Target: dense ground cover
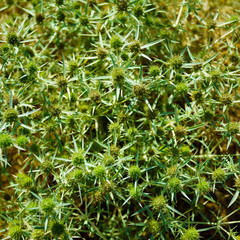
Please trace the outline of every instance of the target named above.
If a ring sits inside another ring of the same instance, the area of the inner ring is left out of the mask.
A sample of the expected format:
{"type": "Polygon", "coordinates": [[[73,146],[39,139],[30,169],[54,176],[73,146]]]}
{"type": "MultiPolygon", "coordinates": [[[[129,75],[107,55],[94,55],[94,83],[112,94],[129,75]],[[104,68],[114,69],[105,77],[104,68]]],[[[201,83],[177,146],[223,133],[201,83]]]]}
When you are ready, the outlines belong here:
{"type": "Polygon", "coordinates": [[[240,239],[239,203],[240,179],[239,152],[239,100],[239,3],[235,1],[157,1],[151,0],[133,1],[121,0],[117,1],[29,0],[8,0],[0,3],[0,171],[0,235],[2,239],[121,239],[175,239],[186,240],[209,239],[240,239]]]}

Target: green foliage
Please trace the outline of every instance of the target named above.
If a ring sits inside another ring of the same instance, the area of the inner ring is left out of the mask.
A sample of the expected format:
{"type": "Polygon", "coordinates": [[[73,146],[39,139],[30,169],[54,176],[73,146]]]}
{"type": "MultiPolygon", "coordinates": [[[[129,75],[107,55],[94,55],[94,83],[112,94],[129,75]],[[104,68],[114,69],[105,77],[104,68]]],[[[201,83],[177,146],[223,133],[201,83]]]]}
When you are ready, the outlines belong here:
{"type": "Polygon", "coordinates": [[[106,174],[106,170],[104,166],[96,166],[93,171],[93,172],[95,176],[100,178],[105,176],[106,174]]]}
{"type": "Polygon", "coordinates": [[[169,63],[170,67],[171,67],[177,70],[181,68],[183,64],[183,58],[181,56],[175,55],[177,56],[173,56],[169,61],[169,63]]]}
{"type": "Polygon", "coordinates": [[[12,108],[7,108],[9,109],[6,109],[3,115],[3,120],[8,123],[12,123],[17,121],[18,119],[18,114],[17,110],[12,108]]]}
{"type": "Polygon", "coordinates": [[[44,231],[40,229],[37,229],[33,230],[31,237],[33,240],[41,240],[44,234],[44,231]]]}
{"type": "Polygon", "coordinates": [[[123,82],[125,78],[125,74],[123,69],[119,67],[117,68],[116,68],[112,70],[112,75],[111,73],[112,77],[113,83],[115,86],[118,85],[123,85],[123,82]]]}
{"type": "Polygon", "coordinates": [[[161,196],[154,197],[152,200],[152,206],[154,210],[158,211],[162,211],[166,210],[166,200],[164,196],[160,195],[161,196]]]}
{"type": "Polygon", "coordinates": [[[54,237],[58,237],[62,235],[65,231],[65,227],[63,223],[57,222],[53,222],[51,225],[51,232],[53,236],[54,237]]]}
{"type": "Polygon", "coordinates": [[[151,66],[149,70],[149,74],[153,77],[155,77],[159,75],[160,74],[160,70],[158,66],[152,65],[154,66],[151,66]]]}
{"type": "Polygon", "coordinates": [[[9,228],[9,237],[10,235],[11,239],[16,240],[21,240],[24,235],[23,232],[22,227],[19,225],[14,225],[10,227],[9,228]]]}
{"type": "Polygon", "coordinates": [[[220,168],[218,168],[214,170],[212,174],[213,175],[213,179],[217,181],[224,181],[226,178],[226,171],[225,173],[224,169],[220,168]]]}
{"type": "Polygon", "coordinates": [[[6,134],[1,134],[0,137],[0,148],[6,148],[12,145],[13,143],[13,141],[10,135],[6,134]]]}
{"type": "Polygon", "coordinates": [[[238,13],[239,1],[181,1],[125,0],[107,1],[85,0],[55,0],[50,2],[38,0],[7,0],[0,2],[1,27],[0,56],[0,175],[0,203],[2,207],[0,217],[0,238],[44,240],[57,239],[108,239],[112,240],[133,239],[189,240],[206,239],[236,239],[239,234],[239,198],[240,184],[239,157],[240,135],[238,110],[240,101],[239,86],[239,31],[240,23],[238,13]]]}
{"type": "Polygon", "coordinates": [[[28,176],[25,174],[19,173],[17,176],[17,182],[18,182],[20,187],[25,189],[29,189],[33,186],[33,182],[32,178],[28,176]]]}
{"type": "Polygon", "coordinates": [[[47,174],[53,172],[54,170],[54,166],[52,162],[48,161],[45,161],[41,163],[40,168],[42,172],[47,174]]]}
{"type": "Polygon", "coordinates": [[[199,238],[199,234],[196,228],[192,227],[191,227],[187,229],[186,229],[184,233],[181,237],[180,239],[183,240],[198,240],[199,238]]]}
{"type": "Polygon", "coordinates": [[[155,234],[161,231],[162,229],[162,222],[161,222],[157,220],[153,219],[149,221],[148,224],[149,229],[151,233],[155,233],[155,234]]]}
{"type": "Polygon", "coordinates": [[[16,140],[17,145],[19,145],[21,147],[26,147],[26,146],[28,142],[29,141],[27,137],[23,135],[19,136],[16,140]]]}
{"type": "Polygon", "coordinates": [[[68,83],[67,79],[65,77],[61,76],[59,76],[56,81],[57,85],[60,89],[65,89],[67,87],[68,83]]]}
{"type": "Polygon", "coordinates": [[[181,181],[176,177],[172,178],[171,178],[168,183],[168,184],[170,191],[175,192],[179,191],[181,187],[181,181]]]}
{"type": "Polygon", "coordinates": [[[197,183],[197,188],[198,188],[200,192],[207,193],[210,189],[209,183],[205,180],[200,180],[198,184],[197,183]]]}
{"type": "Polygon", "coordinates": [[[76,151],[72,156],[72,162],[74,166],[79,166],[84,163],[84,150],[80,149],[79,148],[77,153],[76,151]]]}
{"type": "MultiPolygon", "coordinates": [[[[19,45],[19,36],[18,38],[16,31],[15,33],[14,29],[11,29],[7,35],[7,42],[12,45],[14,46],[15,45],[19,45]]],[[[11,1],[9,5],[13,4],[11,3],[11,1]]]]}
{"type": "Polygon", "coordinates": [[[137,199],[141,196],[141,192],[139,188],[138,187],[136,188],[132,186],[130,186],[129,190],[129,194],[132,199],[137,199]]]}
{"type": "Polygon", "coordinates": [[[52,199],[51,198],[47,198],[41,201],[41,209],[43,212],[43,213],[47,214],[47,215],[52,213],[53,212],[56,205],[52,199]]]}
{"type": "Polygon", "coordinates": [[[123,43],[120,37],[116,35],[114,35],[113,37],[112,35],[110,42],[110,46],[114,49],[118,49],[122,47],[123,45],[123,43]]]}
{"type": "Polygon", "coordinates": [[[139,178],[141,174],[141,171],[139,167],[137,166],[131,166],[128,171],[129,177],[135,179],[139,178]]]}

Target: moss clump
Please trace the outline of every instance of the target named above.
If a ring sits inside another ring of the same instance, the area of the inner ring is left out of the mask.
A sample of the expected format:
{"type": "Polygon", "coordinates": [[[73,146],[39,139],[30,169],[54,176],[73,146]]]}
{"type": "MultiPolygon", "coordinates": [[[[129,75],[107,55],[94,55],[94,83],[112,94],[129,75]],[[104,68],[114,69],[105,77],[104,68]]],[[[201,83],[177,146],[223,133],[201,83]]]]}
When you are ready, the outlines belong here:
{"type": "Polygon", "coordinates": [[[10,123],[17,122],[18,118],[18,113],[16,109],[12,108],[7,108],[9,109],[6,109],[3,115],[3,120],[8,123],[10,123]]]}
{"type": "Polygon", "coordinates": [[[141,45],[140,41],[136,40],[132,42],[128,47],[130,52],[134,54],[135,54],[139,53],[141,49],[141,45]]]}
{"type": "Polygon", "coordinates": [[[19,45],[20,41],[19,37],[18,37],[16,32],[13,30],[11,30],[7,35],[7,42],[12,45],[14,46],[19,45]]]}
{"type": "Polygon", "coordinates": [[[82,183],[83,177],[84,175],[82,170],[78,169],[76,170],[75,170],[71,172],[67,175],[67,183],[72,187],[76,187],[77,185],[82,183]]]}
{"type": "Polygon", "coordinates": [[[149,70],[149,72],[150,76],[155,77],[157,77],[160,73],[160,68],[158,66],[154,65],[155,66],[151,66],[149,70]]]}
{"type": "Polygon", "coordinates": [[[191,155],[191,150],[189,145],[183,145],[180,150],[180,152],[183,157],[187,157],[191,155]]]}
{"type": "Polygon", "coordinates": [[[139,167],[137,166],[133,166],[129,167],[128,173],[130,178],[136,179],[140,177],[141,173],[141,171],[139,167]]]}
{"type": "Polygon", "coordinates": [[[89,97],[92,102],[96,104],[101,102],[101,93],[97,90],[93,90],[89,93],[89,97]]]}
{"type": "Polygon", "coordinates": [[[84,158],[85,160],[84,154],[85,154],[84,150],[80,149],[79,148],[77,153],[76,151],[72,156],[72,161],[73,165],[77,167],[84,163],[84,158]]]}
{"type": "Polygon", "coordinates": [[[192,99],[196,101],[198,103],[203,103],[204,101],[203,97],[203,93],[200,91],[194,91],[192,94],[192,99]]]}
{"type": "Polygon", "coordinates": [[[134,15],[138,18],[139,18],[144,15],[144,10],[142,5],[141,4],[137,4],[137,6],[136,4],[133,10],[134,15]]]}
{"type": "Polygon", "coordinates": [[[55,201],[54,203],[53,199],[49,198],[47,198],[43,200],[42,201],[40,205],[41,209],[44,214],[48,215],[52,213],[53,213],[54,209],[56,206],[55,201]]]}
{"type": "Polygon", "coordinates": [[[82,15],[79,19],[81,26],[82,26],[86,27],[89,23],[89,19],[88,16],[84,15],[82,15]]]}
{"type": "Polygon", "coordinates": [[[186,132],[187,134],[186,129],[184,126],[180,125],[179,125],[177,126],[176,126],[174,131],[177,138],[184,138],[182,137],[186,136],[186,132]]]}
{"type": "Polygon", "coordinates": [[[118,11],[127,11],[128,7],[128,1],[126,0],[117,0],[117,7],[118,11]]]}
{"type": "Polygon", "coordinates": [[[141,195],[142,195],[140,190],[139,187],[130,186],[129,189],[129,194],[131,198],[136,200],[137,199],[141,197],[141,195]]]}
{"type": "Polygon", "coordinates": [[[240,128],[238,123],[230,123],[228,126],[228,133],[231,135],[235,135],[239,133],[240,129],[240,128]]]}
{"type": "Polygon", "coordinates": [[[197,183],[197,188],[200,192],[205,193],[209,192],[210,187],[208,182],[205,180],[200,180],[198,184],[197,183]]]}
{"type": "Polygon", "coordinates": [[[116,35],[112,36],[112,37],[110,41],[110,44],[111,48],[115,49],[116,50],[122,47],[123,45],[123,43],[120,37],[116,35]]]}
{"type": "Polygon", "coordinates": [[[112,73],[111,73],[114,86],[120,85],[118,86],[120,86],[124,83],[125,75],[124,70],[122,68],[118,67],[118,68],[113,69],[112,73]]]}
{"type": "Polygon", "coordinates": [[[51,232],[54,238],[55,236],[56,238],[61,236],[61,235],[65,233],[65,225],[63,223],[57,222],[53,222],[52,224],[51,222],[50,230],[51,228],[51,232]]]}
{"type": "Polygon", "coordinates": [[[96,177],[103,178],[106,174],[106,170],[104,166],[96,166],[93,171],[93,173],[96,177]]]}
{"type": "Polygon", "coordinates": [[[44,234],[44,230],[40,229],[37,229],[33,230],[33,231],[31,235],[32,240],[42,240],[44,234]]]}
{"type": "Polygon", "coordinates": [[[48,174],[54,171],[54,166],[52,162],[48,161],[45,161],[40,164],[40,168],[43,173],[48,174]]]}
{"type": "Polygon", "coordinates": [[[129,58],[129,57],[128,53],[124,52],[122,53],[121,54],[121,58],[123,61],[127,61],[129,58]]]}
{"type": "Polygon", "coordinates": [[[13,240],[21,240],[24,235],[22,227],[19,225],[12,225],[14,226],[10,226],[9,229],[9,237],[13,240]]]}
{"type": "Polygon", "coordinates": [[[213,180],[220,181],[225,181],[226,177],[226,171],[225,173],[224,169],[220,168],[216,168],[218,169],[215,169],[212,173],[213,180]]]}
{"type": "Polygon", "coordinates": [[[214,119],[214,115],[215,116],[213,111],[209,109],[208,108],[205,112],[204,110],[203,116],[203,120],[208,121],[212,121],[214,119]]]}
{"type": "Polygon", "coordinates": [[[38,67],[37,66],[34,62],[30,62],[27,67],[28,68],[28,72],[30,76],[33,76],[37,74],[38,67]]]}
{"type": "Polygon", "coordinates": [[[178,83],[175,88],[175,92],[178,94],[182,95],[186,95],[187,94],[189,89],[187,85],[188,84],[182,83],[178,83]]]}
{"type": "Polygon", "coordinates": [[[14,0],[5,0],[5,1],[7,5],[11,5],[14,4],[14,0]]]}
{"type": "Polygon", "coordinates": [[[68,84],[68,82],[66,78],[62,76],[59,76],[56,81],[58,87],[62,89],[63,89],[67,88],[68,84]]]}
{"type": "Polygon", "coordinates": [[[24,174],[18,174],[17,177],[17,182],[18,182],[20,187],[25,189],[29,189],[33,186],[33,182],[32,178],[24,174]]]}
{"type": "Polygon", "coordinates": [[[97,57],[101,60],[105,59],[108,54],[108,53],[107,49],[106,49],[99,47],[97,50],[97,57]]]}
{"type": "Polygon", "coordinates": [[[177,174],[177,170],[178,170],[177,166],[172,166],[168,168],[167,169],[167,176],[171,178],[172,177],[176,176],[177,174]]]}
{"type": "Polygon", "coordinates": [[[213,70],[210,74],[211,80],[215,82],[218,81],[220,81],[222,79],[221,74],[222,73],[218,70],[213,70]]]}
{"type": "Polygon", "coordinates": [[[114,164],[115,162],[115,160],[111,155],[105,154],[103,161],[106,166],[109,166],[114,164]]]}
{"type": "Polygon", "coordinates": [[[65,20],[66,16],[66,15],[64,11],[60,9],[59,11],[58,9],[57,16],[57,20],[60,21],[60,22],[65,20]]]}
{"type": "Polygon", "coordinates": [[[192,227],[191,227],[187,229],[186,229],[183,234],[180,238],[182,240],[198,240],[200,236],[196,228],[192,227]]]}
{"type": "Polygon", "coordinates": [[[147,91],[148,93],[146,86],[143,84],[137,84],[139,85],[134,85],[133,88],[133,95],[139,98],[142,98],[147,95],[147,91]]]}
{"type": "Polygon", "coordinates": [[[164,196],[160,195],[161,196],[154,197],[152,200],[152,206],[155,211],[162,211],[166,210],[166,206],[167,202],[164,196]]]}
{"type": "Polygon", "coordinates": [[[168,182],[168,186],[170,190],[170,191],[174,192],[178,192],[181,188],[181,181],[176,177],[171,178],[168,182]]]}
{"type": "Polygon", "coordinates": [[[95,4],[96,6],[97,4],[96,0],[88,0],[88,3],[89,7],[94,8],[95,4]]]}
{"type": "Polygon", "coordinates": [[[37,154],[39,152],[40,148],[39,144],[35,142],[32,142],[30,146],[30,150],[35,154],[37,154]]]}
{"type": "Polygon", "coordinates": [[[105,199],[105,195],[101,190],[97,190],[93,195],[93,203],[98,204],[99,204],[103,203],[105,199]]]}
{"type": "Polygon", "coordinates": [[[27,145],[29,141],[27,137],[24,135],[20,136],[16,139],[16,141],[17,145],[21,147],[26,147],[26,145],[27,145]]]}
{"type": "Polygon", "coordinates": [[[61,106],[60,106],[56,104],[52,105],[51,105],[49,109],[49,112],[52,117],[59,117],[60,113],[61,114],[62,111],[61,108],[62,110],[61,106]]]}
{"type": "Polygon", "coordinates": [[[70,61],[68,66],[70,74],[73,74],[77,72],[78,68],[78,63],[75,61],[70,61]]]}
{"type": "Polygon", "coordinates": [[[148,221],[148,228],[150,232],[155,234],[160,232],[161,231],[163,226],[162,222],[154,219],[150,219],[152,220],[148,221]]]}
{"type": "Polygon", "coordinates": [[[235,185],[234,186],[238,189],[236,190],[240,190],[240,177],[238,177],[234,179],[235,183],[235,185]]]}
{"type": "Polygon", "coordinates": [[[45,18],[45,16],[41,13],[36,13],[35,17],[35,21],[38,22],[36,23],[40,25],[44,23],[43,22],[45,18]]]}
{"type": "Polygon", "coordinates": [[[6,134],[0,134],[0,148],[6,148],[12,146],[13,142],[13,141],[10,135],[6,134]]]}
{"type": "Polygon", "coordinates": [[[231,95],[227,93],[225,94],[223,94],[220,100],[223,105],[231,105],[233,101],[233,99],[231,95]]]}
{"type": "Polygon", "coordinates": [[[118,122],[113,122],[109,124],[108,128],[110,133],[115,134],[116,132],[116,134],[120,132],[121,126],[118,122]]]}
{"type": "Polygon", "coordinates": [[[56,5],[60,6],[64,4],[64,0],[55,0],[56,4],[56,5]]]}
{"type": "Polygon", "coordinates": [[[184,62],[182,57],[178,55],[173,56],[168,62],[170,66],[171,67],[176,70],[179,70],[182,66],[184,62]]]}

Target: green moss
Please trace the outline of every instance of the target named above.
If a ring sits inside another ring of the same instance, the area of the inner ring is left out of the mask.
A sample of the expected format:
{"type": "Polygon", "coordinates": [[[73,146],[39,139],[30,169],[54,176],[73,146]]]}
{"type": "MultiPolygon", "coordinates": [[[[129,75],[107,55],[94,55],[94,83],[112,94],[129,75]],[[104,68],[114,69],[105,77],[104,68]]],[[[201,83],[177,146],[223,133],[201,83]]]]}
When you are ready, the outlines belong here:
{"type": "Polygon", "coordinates": [[[10,227],[9,228],[9,235],[11,239],[16,240],[21,240],[24,235],[22,227],[19,225],[15,225],[10,227]]]}
{"type": "Polygon", "coordinates": [[[72,162],[74,166],[79,166],[84,163],[84,158],[85,160],[84,153],[85,153],[84,150],[80,149],[79,148],[77,153],[76,151],[72,156],[72,162]]]}
{"type": "Polygon", "coordinates": [[[3,120],[8,123],[10,123],[17,122],[18,118],[18,113],[16,109],[12,108],[7,108],[9,109],[6,109],[3,115],[3,120]]]}
{"type": "Polygon", "coordinates": [[[43,200],[42,201],[40,205],[41,209],[44,214],[49,215],[49,214],[53,213],[54,210],[56,206],[55,201],[54,203],[53,199],[49,198],[47,198],[43,200]]]}
{"type": "Polygon", "coordinates": [[[137,166],[133,166],[129,167],[128,173],[130,178],[136,179],[140,177],[141,173],[141,171],[139,167],[137,166]]]}
{"type": "Polygon", "coordinates": [[[123,43],[120,37],[116,35],[115,35],[111,37],[110,44],[111,48],[116,49],[118,49],[122,47],[123,45],[123,43]]]}
{"type": "Polygon", "coordinates": [[[10,135],[6,134],[0,134],[0,148],[6,148],[11,146],[12,144],[13,146],[13,141],[10,135]]]}
{"type": "Polygon", "coordinates": [[[33,186],[33,182],[32,178],[24,174],[18,174],[17,177],[17,182],[18,182],[20,187],[26,189],[28,189],[32,187],[33,186]]]}
{"type": "Polygon", "coordinates": [[[57,222],[52,222],[51,225],[50,230],[51,228],[51,232],[53,236],[54,237],[59,237],[63,234],[65,233],[65,225],[63,223],[57,222]]]}
{"type": "Polygon", "coordinates": [[[96,166],[93,171],[93,172],[96,177],[103,178],[106,174],[106,170],[104,166],[96,166]]]}
{"type": "Polygon", "coordinates": [[[111,73],[114,86],[120,85],[118,86],[120,86],[124,83],[125,75],[124,70],[122,68],[118,67],[118,68],[113,69],[112,73],[111,73]]]}
{"type": "Polygon", "coordinates": [[[19,136],[16,140],[17,145],[19,145],[21,147],[26,147],[26,145],[27,145],[29,141],[27,137],[23,135],[21,136],[19,136]]]}
{"type": "Polygon", "coordinates": [[[192,227],[191,227],[187,229],[186,229],[184,233],[183,234],[180,239],[183,240],[198,240],[200,236],[196,228],[192,227]]]}
{"type": "Polygon", "coordinates": [[[166,201],[165,197],[161,195],[160,196],[154,197],[152,200],[152,206],[154,210],[159,212],[160,211],[165,211],[167,202],[166,201]]]}
{"type": "Polygon", "coordinates": [[[48,174],[54,171],[54,166],[52,162],[48,161],[45,161],[40,164],[40,168],[42,172],[48,174]]]}

